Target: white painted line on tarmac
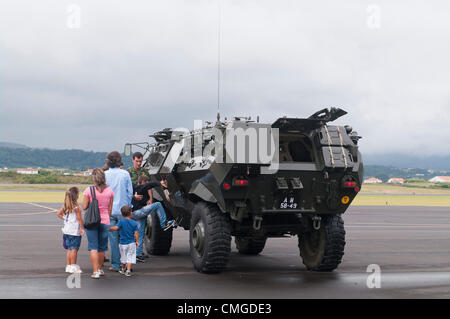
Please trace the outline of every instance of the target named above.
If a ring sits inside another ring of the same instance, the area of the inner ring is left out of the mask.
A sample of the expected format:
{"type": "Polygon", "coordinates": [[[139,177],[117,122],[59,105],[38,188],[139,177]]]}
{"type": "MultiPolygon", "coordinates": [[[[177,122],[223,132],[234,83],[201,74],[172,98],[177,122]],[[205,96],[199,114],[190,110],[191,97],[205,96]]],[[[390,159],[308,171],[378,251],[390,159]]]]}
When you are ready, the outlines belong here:
{"type": "MultiPolygon", "coordinates": [[[[384,289],[418,288],[427,287],[425,288],[448,287],[450,284],[450,272],[440,271],[431,271],[427,272],[411,272],[395,273],[381,272],[381,289],[386,288],[384,289]]],[[[341,280],[349,282],[349,283],[360,282],[361,286],[365,286],[367,282],[367,274],[346,273],[339,276],[341,280]]]]}
{"type": "MultiPolygon", "coordinates": [[[[391,224],[381,225],[375,224],[373,225],[345,225],[345,228],[379,228],[392,227],[396,228],[397,227],[405,227],[409,228],[414,227],[422,227],[449,228],[450,224],[441,225],[421,224],[391,224]]],[[[37,225],[39,224],[33,225],[23,225],[11,224],[13,225],[5,224],[0,224],[0,227],[32,227],[36,226],[47,227],[53,227],[62,226],[60,225],[37,225]]],[[[14,215],[15,216],[19,214],[14,215]]],[[[38,213],[33,213],[36,214],[38,213]]]]}
{"type": "Polygon", "coordinates": [[[416,228],[420,227],[429,228],[450,228],[450,225],[346,225],[345,228],[416,228]]]}
{"type": "Polygon", "coordinates": [[[51,211],[49,212],[42,212],[26,213],[22,213],[8,214],[4,214],[0,213],[0,217],[3,216],[17,216],[34,215],[41,215],[53,213],[57,212],[55,211],[51,211]]]}
{"type": "Polygon", "coordinates": [[[37,204],[30,202],[24,202],[24,203],[39,207],[51,210],[51,211],[55,212],[59,209],[56,209],[49,207],[37,204]]]}
{"type": "Polygon", "coordinates": [[[58,209],[56,209],[49,207],[33,203],[29,202],[22,202],[22,203],[31,205],[42,208],[49,209],[49,211],[43,212],[24,213],[20,213],[6,214],[0,213],[0,217],[3,216],[20,216],[37,215],[41,215],[54,213],[58,211],[58,209]]]}
{"type": "MultiPolygon", "coordinates": [[[[418,225],[346,225],[345,228],[415,228],[419,227],[432,228],[450,228],[450,225],[422,225],[416,224],[418,225]]],[[[63,225],[37,225],[39,224],[33,225],[20,225],[14,224],[8,225],[10,224],[0,224],[0,227],[60,227],[63,225]]]]}
{"type": "Polygon", "coordinates": [[[0,224],[0,227],[61,227],[64,225],[44,225],[40,224],[32,225],[27,225],[7,224],[0,224]]]}
{"type": "Polygon", "coordinates": [[[393,226],[398,226],[396,225],[403,226],[445,226],[449,227],[450,225],[450,224],[413,224],[395,223],[381,223],[383,222],[375,223],[366,222],[364,223],[350,223],[346,225],[357,226],[364,226],[371,225],[388,226],[392,225],[393,226]]]}

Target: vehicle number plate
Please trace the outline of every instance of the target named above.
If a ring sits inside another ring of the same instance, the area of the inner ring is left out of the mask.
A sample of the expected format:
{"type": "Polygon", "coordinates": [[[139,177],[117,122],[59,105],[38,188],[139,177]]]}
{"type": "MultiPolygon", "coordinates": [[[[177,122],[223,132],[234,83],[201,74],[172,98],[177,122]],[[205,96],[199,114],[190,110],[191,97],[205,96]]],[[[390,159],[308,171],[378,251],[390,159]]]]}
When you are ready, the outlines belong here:
{"type": "Polygon", "coordinates": [[[283,197],[281,201],[280,200],[280,204],[279,208],[282,209],[296,209],[298,208],[298,204],[296,198],[293,196],[286,196],[288,197],[283,197]]]}

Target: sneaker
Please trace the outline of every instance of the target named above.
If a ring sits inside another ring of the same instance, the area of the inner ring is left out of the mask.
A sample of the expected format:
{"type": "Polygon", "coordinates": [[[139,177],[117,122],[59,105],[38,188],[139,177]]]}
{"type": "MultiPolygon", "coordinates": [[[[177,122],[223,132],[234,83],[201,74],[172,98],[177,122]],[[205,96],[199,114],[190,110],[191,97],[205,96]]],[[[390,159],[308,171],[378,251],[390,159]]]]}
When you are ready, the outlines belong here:
{"type": "Polygon", "coordinates": [[[137,256],[136,259],[138,262],[143,262],[141,263],[145,262],[145,260],[143,256],[137,256]]]}
{"type": "Polygon", "coordinates": [[[130,277],[131,275],[131,271],[126,270],[128,271],[125,272],[125,276],[130,277]]]}
{"type": "Polygon", "coordinates": [[[95,279],[99,279],[100,278],[100,274],[97,270],[97,272],[94,272],[91,276],[91,278],[95,279]]]}
{"type": "Polygon", "coordinates": [[[80,271],[76,266],[77,265],[69,265],[69,266],[68,270],[66,266],[66,272],[73,274],[74,273],[80,273],[81,269],[80,271]]]}
{"type": "Polygon", "coordinates": [[[170,220],[170,222],[169,220],[164,228],[164,232],[165,231],[169,229],[175,225],[175,221],[174,220],[170,220]]]}
{"type": "Polygon", "coordinates": [[[72,270],[71,273],[82,273],[82,270],[81,270],[79,265],[75,264],[74,265],[70,265],[72,266],[72,270]]]}
{"type": "Polygon", "coordinates": [[[101,269],[99,269],[98,272],[100,276],[104,276],[105,274],[103,270],[101,269]]]}
{"type": "Polygon", "coordinates": [[[123,267],[120,271],[119,269],[119,273],[125,275],[126,271],[123,267]]]}
{"type": "Polygon", "coordinates": [[[72,266],[74,270],[74,272],[78,273],[76,274],[81,274],[83,272],[80,267],[80,265],[79,267],[76,263],[75,265],[72,265],[72,266]]]}

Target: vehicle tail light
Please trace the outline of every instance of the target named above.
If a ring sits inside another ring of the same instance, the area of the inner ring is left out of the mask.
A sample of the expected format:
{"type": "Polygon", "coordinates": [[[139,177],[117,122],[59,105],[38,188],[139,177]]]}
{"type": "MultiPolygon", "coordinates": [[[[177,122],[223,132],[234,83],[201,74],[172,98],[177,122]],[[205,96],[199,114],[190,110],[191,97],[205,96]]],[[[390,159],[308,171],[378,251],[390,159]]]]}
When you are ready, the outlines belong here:
{"type": "Polygon", "coordinates": [[[223,186],[223,187],[225,190],[229,190],[231,187],[232,186],[228,183],[225,183],[223,186]]]}
{"type": "Polygon", "coordinates": [[[244,179],[235,179],[233,182],[233,186],[248,186],[249,184],[248,180],[244,179]]]}
{"type": "Polygon", "coordinates": [[[357,185],[358,184],[354,181],[345,181],[344,183],[344,187],[347,188],[355,188],[357,185]]]}
{"type": "Polygon", "coordinates": [[[358,183],[353,176],[348,175],[344,177],[342,184],[341,184],[344,189],[352,189],[357,192],[359,192],[360,188],[358,183]]]}

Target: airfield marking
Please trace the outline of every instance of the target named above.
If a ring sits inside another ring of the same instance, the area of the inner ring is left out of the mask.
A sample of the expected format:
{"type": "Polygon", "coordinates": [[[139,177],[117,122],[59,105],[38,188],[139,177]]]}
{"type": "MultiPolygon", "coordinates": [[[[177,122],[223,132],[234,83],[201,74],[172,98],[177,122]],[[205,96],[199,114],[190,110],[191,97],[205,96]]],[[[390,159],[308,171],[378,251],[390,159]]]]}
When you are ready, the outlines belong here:
{"type": "Polygon", "coordinates": [[[394,223],[372,223],[369,222],[365,223],[350,223],[346,225],[357,226],[434,226],[442,226],[449,227],[450,225],[450,224],[414,224],[394,223]]]}
{"type": "Polygon", "coordinates": [[[415,225],[405,225],[399,224],[397,225],[347,225],[344,227],[349,228],[415,228],[419,227],[430,228],[450,228],[450,225],[428,225],[424,224],[424,225],[419,224],[415,225]]]}
{"type": "Polygon", "coordinates": [[[61,227],[63,225],[44,225],[40,224],[32,225],[12,225],[4,224],[0,224],[0,227],[57,227],[57,226],[61,227]]]}
{"type": "Polygon", "coordinates": [[[37,204],[30,202],[22,202],[24,203],[32,205],[39,207],[48,209],[53,211],[57,211],[58,210],[50,207],[49,207],[37,204]]]}
{"type": "Polygon", "coordinates": [[[0,216],[16,216],[35,215],[39,215],[50,214],[58,211],[58,209],[56,209],[49,207],[33,203],[29,202],[22,202],[22,203],[31,205],[42,208],[48,209],[50,210],[46,212],[42,212],[24,213],[4,214],[0,213],[0,216]]]}
{"type": "MultiPolygon", "coordinates": [[[[434,224],[436,225],[430,224],[386,224],[382,225],[378,224],[368,225],[358,225],[348,224],[344,226],[347,228],[412,228],[416,227],[437,228],[450,228],[450,224],[434,224]]],[[[36,226],[45,227],[53,227],[62,226],[60,225],[22,225],[14,224],[10,225],[4,224],[0,224],[0,227],[32,227],[36,226]]]]}
{"type": "Polygon", "coordinates": [[[48,214],[56,212],[56,209],[55,211],[43,212],[27,213],[23,213],[7,214],[1,214],[0,212],[0,217],[3,216],[16,216],[33,215],[41,215],[48,214]]]}
{"type": "MultiPolygon", "coordinates": [[[[416,227],[437,228],[446,228],[450,227],[450,224],[414,224],[392,223],[352,223],[344,225],[349,228],[411,228],[416,227]]],[[[44,212],[20,213],[4,214],[0,213],[0,216],[19,216],[42,215],[55,213],[59,210],[57,209],[42,205],[30,202],[23,202],[21,203],[31,205],[33,206],[48,209],[48,211],[44,212]]],[[[0,227],[34,227],[32,226],[41,227],[56,227],[62,225],[20,225],[16,224],[12,225],[0,224],[0,227]]]]}

